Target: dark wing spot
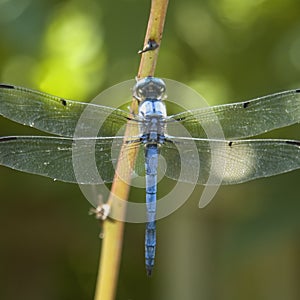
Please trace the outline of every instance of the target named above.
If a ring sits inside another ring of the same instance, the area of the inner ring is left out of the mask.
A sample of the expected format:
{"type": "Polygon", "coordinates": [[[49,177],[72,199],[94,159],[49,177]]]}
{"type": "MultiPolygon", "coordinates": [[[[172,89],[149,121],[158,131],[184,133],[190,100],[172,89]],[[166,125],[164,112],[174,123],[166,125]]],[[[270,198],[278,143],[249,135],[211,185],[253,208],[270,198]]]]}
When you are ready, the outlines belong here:
{"type": "Polygon", "coordinates": [[[17,140],[17,137],[1,137],[0,140],[0,142],[4,142],[12,140],[17,140]]]}
{"type": "Polygon", "coordinates": [[[0,84],[0,88],[14,89],[15,87],[11,85],[4,84],[0,84]]]}
{"type": "Polygon", "coordinates": [[[296,93],[300,93],[300,89],[296,89],[295,91],[296,93]]]}
{"type": "Polygon", "coordinates": [[[231,147],[233,143],[231,140],[228,144],[229,147],[231,147]]]}
{"type": "Polygon", "coordinates": [[[185,117],[181,117],[174,119],[179,122],[183,121],[187,118],[185,117]]]}
{"type": "Polygon", "coordinates": [[[295,146],[300,146],[300,141],[285,141],[286,144],[297,145],[295,146]]]}
{"type": "Polygon", "coordinates": [[[249,102],[244,102],[243,104],[243,108],[247,108],[249,106],[250,102],[248,101],[249,102]]]}
{"type": "Polygon", "coordinates": [[[60,100],[63,106],[66,106],[67,105],[67,101],[65,99],[61,98],[60,100]]]}

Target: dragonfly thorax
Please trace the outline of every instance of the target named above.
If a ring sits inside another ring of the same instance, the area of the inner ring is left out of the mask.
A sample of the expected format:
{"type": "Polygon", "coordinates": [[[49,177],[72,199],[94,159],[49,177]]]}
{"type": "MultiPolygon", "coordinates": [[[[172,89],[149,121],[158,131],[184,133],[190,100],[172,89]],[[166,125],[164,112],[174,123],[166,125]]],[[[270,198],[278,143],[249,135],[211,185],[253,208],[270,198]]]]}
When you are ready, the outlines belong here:
{"type": "Polygon", "coordinates": [[[158,100],[147,99],[140,104],[139,109],[139,117],[143,120],[140,124],[140,131],[142,139],[145,144],[154,143],[160,144],[164,141],[165,126],[166,114],[167,116],[166,110],[166,106],[162,101],[158,100]]]}
{"type": "Polygon", "coordinates": [[[161,101],[156,99],[147,99],[140,103],[139,108],[139,116],[142,118],[146,120],[152,118],[161,118],[165,119],[167,115],[166,108],[165,104],[161,101]]]}

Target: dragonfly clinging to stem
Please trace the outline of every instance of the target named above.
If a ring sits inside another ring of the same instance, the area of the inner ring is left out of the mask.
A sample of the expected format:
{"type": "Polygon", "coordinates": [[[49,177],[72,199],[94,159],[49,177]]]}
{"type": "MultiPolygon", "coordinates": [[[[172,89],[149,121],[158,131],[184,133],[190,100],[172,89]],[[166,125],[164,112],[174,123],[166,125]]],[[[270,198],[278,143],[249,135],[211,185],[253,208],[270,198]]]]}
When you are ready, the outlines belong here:
{"type": "Polygon", "coordinates": [[[103,122],[97,137],[87,137],[81,141],[81,147],[86,147],[86,151],[90,151],[89,142],[94,139],[96,164],[103,182],[112,182],[114,174],[114,160],[111,155],[111,147],[121,147],[124,137],[115,135],[129,120],[133,121],[131,125],[137,127],[139,135],[128,139],[129,148],[141,148],[145,159],[138,159],[133,172],[140,173],[140,169],[145,170],[146,190],[147,220],[145,238],[145,256],[147,273],[151,275],[154,264],[156,241],[156,212],[157,172],[159,155],[163,155],[167,167],[164,175],[172,179],[187,182],[194,181],[198,184],[206,184],[210,174],[214,173],[215,181],[224,184],[235,184],[263,177],[267,177],[300,168],[300,141],[280,139],[244,139],[278,128],[300,122],[300,90],[291,90],[247,101],[184,111],[168,117],[166,107],[166,87],[162,78],[148,77],[138,81],[133,88],[133,95],[139,102],[139,113],[133,117],[129,112],[111,107],[73,101],[20,87],[4,84],[0,85],[0,115],[25,125],[33,127],[56,136],[14,136],[0,137],[0,164],[15,169],[45,176],[61,181],[85,184],[99,184],[90,179],[78,181],[74,173],[72,161],[72,148],[78,141],[73,135],[81,115],[88,106],[92,109],[94,118],[103,122]],[[212,116],[216,116],[226,139],[208,138],[203,128],[212,123],[212,116]],[[226,162],[223,172],[219,172],[217,168],[213,168],[212,155],[226,162]],[[196,170],[197,178],[191,179],[188,171],[181,175],[183,165],[192,172],[200,163],[200,168],[196,170]],[[179,135],[182,126],[189,132],[189,136],[179,135]],[[196,147],[197,155],[190,155],[191,146],[196,147]],[[178,147],[183,149],[179,156],[178,147]]]}

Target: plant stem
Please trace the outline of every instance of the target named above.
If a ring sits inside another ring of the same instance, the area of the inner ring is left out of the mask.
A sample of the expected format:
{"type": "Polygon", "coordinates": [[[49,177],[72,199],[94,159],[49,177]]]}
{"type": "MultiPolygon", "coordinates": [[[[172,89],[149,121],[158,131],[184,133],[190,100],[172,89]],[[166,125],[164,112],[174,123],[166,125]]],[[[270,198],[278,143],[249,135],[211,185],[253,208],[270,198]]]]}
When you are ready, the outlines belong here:
{"type": "Polygon", "coordinates": [[[148,23],[147,30],[144,42],[146,46],[149,40],[154,40],[159,46],[157,49],[143,53],[141,59],[137,77],[138,79],[149,76],[154,76],[159,51],[162,38],[163,31],[166,15],[168,4],[168,0],[152,0],[150,14],[148,23]]]}
{"type": "MultiPolygon", "coordinates": [[[[120,259],[122,251],[122,247],[124,228],[124,223],[119,221],[114,221],[106,220],[103,224],[103,230],[104,236],[103,240],[97,281],[96,285],[95,300],[112,300],[115,298],[119,271],[120,259]]],[[[110,196],[107,203],[112,205],[112,210],[115,197],[127,201],[130,189],[129,185],[131,174],[137,154],[137,151],[127,149],[128,161],[122,160],[117,165],[115,176],[112,186],[110,196]],[[118,174],[122,174],[122,177],[127,183],[119,178],[118,174]],[[128,167],[129,160],[129,169],[128,167]]],[[[152,0],[150,13],[146,35],[144,44],[147,45],[149,40],[153,40],[160,46],[166,14],[168,4],[168,0],[152,0]]],[[[159,46],[157,49],[142,53],[140,64],[137,77],[139,79],[145,77],[154,75],[159,50],[159,46]]],[[[132,112],[137,113],[137,101],[133,99],[131,107],[132,112]]],[[[132,130],[132,126],[127,126],[125,136],[133,135],[132,130]]],[[[120,155],[125,152],[126,144],[123,144],[120,155]]],[[[125,205],[122,214],[125,215],[126,211],[125,205]]]]}

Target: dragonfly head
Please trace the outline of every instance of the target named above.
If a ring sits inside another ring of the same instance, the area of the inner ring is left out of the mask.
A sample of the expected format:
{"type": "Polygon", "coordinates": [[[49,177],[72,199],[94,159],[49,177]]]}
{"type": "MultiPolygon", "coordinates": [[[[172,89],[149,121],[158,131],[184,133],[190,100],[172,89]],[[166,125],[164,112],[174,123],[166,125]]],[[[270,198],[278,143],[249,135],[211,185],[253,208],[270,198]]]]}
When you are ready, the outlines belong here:
{"type": "Polygon", "coordinates": [[[143,101],[147,99],[151,99],[164,100],[166,96],[165,91],[166,93],[166,88],[165,84],[163,80],[159,78],[149,76],[142,79],[137,82],[133,88],[133,96],[139,101],[143,101]]]}

